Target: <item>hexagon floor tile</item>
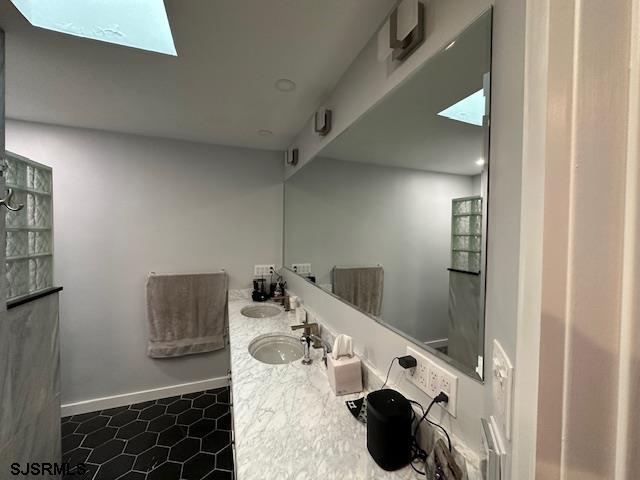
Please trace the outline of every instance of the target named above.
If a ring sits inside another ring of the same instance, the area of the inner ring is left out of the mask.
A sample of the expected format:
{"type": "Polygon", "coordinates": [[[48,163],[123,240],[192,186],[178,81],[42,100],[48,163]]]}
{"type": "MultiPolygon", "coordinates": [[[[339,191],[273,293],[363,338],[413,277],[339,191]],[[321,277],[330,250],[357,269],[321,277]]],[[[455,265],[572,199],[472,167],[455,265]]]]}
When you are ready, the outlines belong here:
{"type": "MultiPolygon", "coordinates": [[[[233,478],[233,462],[230,418],[229,387],[203,391],[68,417],[62,418],[63,450],[63,461],[72,465],[85,464],[87,473],[82,479],[93,480],[126,480],[130,479],[147,480],[185,480],[211,478],[233,478]]],[[[76,476],[64,477],[71,479],[80,477],[76,476]]]]}

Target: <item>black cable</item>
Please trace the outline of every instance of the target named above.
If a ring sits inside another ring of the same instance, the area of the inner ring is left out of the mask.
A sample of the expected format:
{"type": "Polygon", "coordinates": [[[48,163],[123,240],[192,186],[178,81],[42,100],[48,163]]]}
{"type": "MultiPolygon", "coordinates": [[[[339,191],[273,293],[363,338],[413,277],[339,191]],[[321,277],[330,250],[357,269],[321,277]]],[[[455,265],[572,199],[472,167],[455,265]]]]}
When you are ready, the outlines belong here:
{"type": "Polygon", "coordinates": [[[448,433],[445,428],[441,425],[431,421],[427,418],[426,421],[430,424],[441,429],[447,438],[448,446],[449,451],[452,452],[452,443],[448,433]]]}
{"type": "Polygon", "coordinates": [[[418,431],[420,425],[422,421],[426,418],[430,411],[433,406],[437,403],[437,399],[433,399],[430,403],[426,410],[423,414],[419,421],[417,423],[414,429],[413,436],[415,437],[418,431]]]}
{"type": "Polygon", "coordinates": [[[409,402],[420,407],[421,413],[424,414],[424,409],[422,405],[418,402],[410,399],[407,399],[409,402]]]}
{"type": "Polygon", "coordinates": [[[391,362],[387,373],[385,381],[380,389],[380,390],[384,389],[388,381],[389,377],[394,361],[399,360],[399,357],[394,357],[391,362]]]}
{"type": "MultiPolygon", "coordinates": [[[[411,451],[411,455],[410,464],[414,471],[421,475],[426,475],[426,473],[419,470],[415,467],[414,462],[418,459],[424,463],[426,460],[426,452],[420,448],[416,441],[415,442],[415,437],[412,437],[411,451]]],[[[422,405],[415,401],[409,400],[409,402],[419,406],[422,412],[424,412],[422,405]]],[[[416,418],[415,412],[411,408],[412,418],[412,423],[416,418]]]]}
{"type": "MultiPolygon", "coordinates": [[[[410,463],[412,469],[421,475],[426,475],[426,473],[419,470],[412,464],[417,460],[421,460],[426,466],[427,456],[426,451],[421,448],[418,443],[417,438],[419,427],[422,421],[425,420],[430,424],[441,429],[447,438],[449,451],[452,452],[452,443],[447,431],[442,426],[431,421],[427,417],[432,407],[437,403],[448,402],[448,396],[441,392],[430,403],[425,412],[422,405],[416,401],[408,399],[409,403],[419,406],[422,413],[420,420],[416,424],[412,438],[412,457],[410,463]]],[[[412,408],[413,420],[415,420],[415,413],[412,408]]]]}
{"type": "MultiPolygon", "coordinates": [[[[417,460],[420,460],[423,464],[426,463],[427,455],[425,451],[421,448],[417,442],[415,435],[412,438],[412,457],[410,463],[411,466],[414,471],[421,475],[426,475],[426,472],[421,471],[417,469],[413,463],[417,460]]],[[[424,409],[422,405],[418,402],[410,399],[407,400],[413,404],[418,406],[424,415],[424,409]]],[[[412,421],[416,419],[415,413],[412,408],[413,417],[412,421]]]]}
{"type": "Polygon", "coordinates": [[[424,476],[425,474],[426,476],[426,472],[421,471],[416,468],[412,462],[413,462],[413,459],[412,461],[410,464],[413,470],[419,474],[424,476]]]}

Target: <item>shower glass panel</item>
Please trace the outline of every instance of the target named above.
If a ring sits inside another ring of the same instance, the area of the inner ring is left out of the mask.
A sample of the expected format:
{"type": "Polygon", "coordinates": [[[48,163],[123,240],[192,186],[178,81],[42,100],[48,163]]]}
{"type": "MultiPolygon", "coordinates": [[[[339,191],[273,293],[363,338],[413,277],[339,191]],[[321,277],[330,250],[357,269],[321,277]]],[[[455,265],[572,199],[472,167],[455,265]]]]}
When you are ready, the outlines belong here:
{"type": "Polygon", "coordinates": [[[6,211],[6,256],[7,300],[13,299],[49,288],[53,286],[53,239],[52,172],[51,168],[10,152],[6,152],[7,168],[5,172],[6,186],[14,191],[13,204],[23,204],[24,208],[16,212],[6,211]]]}

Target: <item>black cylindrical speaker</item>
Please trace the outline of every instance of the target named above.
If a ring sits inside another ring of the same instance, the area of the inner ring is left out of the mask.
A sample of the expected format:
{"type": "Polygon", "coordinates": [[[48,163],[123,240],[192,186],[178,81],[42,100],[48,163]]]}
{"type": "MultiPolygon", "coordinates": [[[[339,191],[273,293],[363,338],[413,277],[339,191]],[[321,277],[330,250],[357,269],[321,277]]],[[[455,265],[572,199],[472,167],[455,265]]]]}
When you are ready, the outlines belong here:
{"type": "Polygon", "coordinates": [[[408,465],[411,459],[411,439],[412,409],[409,401],[397,391],[388,389],[371,392],[367,397],[367,448],[372,457],[381,468],[388,471],[393,471],[408,465]]]}

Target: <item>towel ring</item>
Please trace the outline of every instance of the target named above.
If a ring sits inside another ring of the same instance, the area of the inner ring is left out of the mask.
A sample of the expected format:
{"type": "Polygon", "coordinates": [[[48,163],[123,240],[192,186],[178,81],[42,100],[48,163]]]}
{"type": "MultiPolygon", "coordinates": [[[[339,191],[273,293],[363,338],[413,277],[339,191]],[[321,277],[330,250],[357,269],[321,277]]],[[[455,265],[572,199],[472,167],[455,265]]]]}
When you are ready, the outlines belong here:
{"type": "Polygon", "coordinates": [[[13,211],[14,212],[22,210],[24,208],[24,204],[19,204],[16,206],[12,206],[11,203],[14,193],[13,189],[9,188],[8,187],[6,197],[2,199],[0,199],[0,205],[2,205],[6,207],[9,211],[13,211]]]}

